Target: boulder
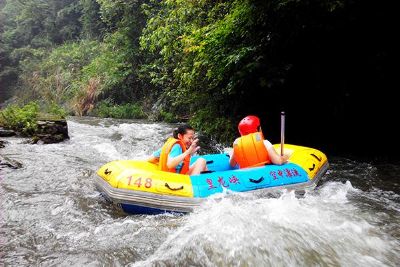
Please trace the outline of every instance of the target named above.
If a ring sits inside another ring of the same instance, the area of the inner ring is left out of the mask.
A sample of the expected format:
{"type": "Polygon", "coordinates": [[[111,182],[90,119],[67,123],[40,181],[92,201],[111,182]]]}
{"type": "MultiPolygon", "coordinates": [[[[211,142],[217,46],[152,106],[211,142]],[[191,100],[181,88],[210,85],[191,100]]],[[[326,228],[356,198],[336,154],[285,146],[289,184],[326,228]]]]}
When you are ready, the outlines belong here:
{"type": "Polygon", "coordinates": [[[1,155],[0,156],[0,170],[3,167],[8,167],[13,169],[17,169],[22,167],[22,164],[19,162],[12,159],[10,159],[1,155]]]}
{"type": "Polygon", "coordinates": [[[65,120],[38,120],[37,123],[38,128],[35,134],[32,139],[31,143],[36,144],[36,143],[41,144],[45,144],[58,143],[63,141],[69,139],[67,121],[65,120]]]}
{"type": "Polygon", "coordinates": [[[16,135],[16,134],[17,133],[12,130],[8,130],[1,127],[0,128],[0,137],[8,137],[16,135]]]}

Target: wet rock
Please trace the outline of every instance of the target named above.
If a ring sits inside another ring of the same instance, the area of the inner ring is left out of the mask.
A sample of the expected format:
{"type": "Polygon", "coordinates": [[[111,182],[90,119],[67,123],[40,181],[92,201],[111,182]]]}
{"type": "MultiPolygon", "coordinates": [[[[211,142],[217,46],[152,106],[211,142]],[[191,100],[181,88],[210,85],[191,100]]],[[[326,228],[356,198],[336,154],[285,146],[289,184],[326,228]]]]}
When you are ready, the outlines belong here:
{"type": "Polygon", "coordinates": [[[63,141],[69,139],[67,123],[66,120],[39,120],[37,123],[38,129],[32,139],[31,143],[36,144],[47,144],[58,143],[63,141]]]}
{"type": "Polygon", "coordinates": [[[60,134],[37,134],[32,138],[32,142],[30,143],[37,144],[47,144],[58,143],[63,141],[67,139],[64,135],[60,134]]]}
{"type": "Polygon", "coordinates": [[[2,140],[0,140],[0,148],[4,148],[5,146],[5,144],[6,142],[2,140]]]}
{"type": "Polygon", "coordinates": [[[0,170],[3,167],[8,167],[13,169],[17,169],[22,168],[22,164],[19,162],[15,160],[7,158],[7,157],[0,155],[0,170]]]}
{"type": "Polygon", "coordinates": [[[7,130],[1,127],[0,128],[0,137],[8,137],[16,135],[16,132],[12,130],[7,130]]]}

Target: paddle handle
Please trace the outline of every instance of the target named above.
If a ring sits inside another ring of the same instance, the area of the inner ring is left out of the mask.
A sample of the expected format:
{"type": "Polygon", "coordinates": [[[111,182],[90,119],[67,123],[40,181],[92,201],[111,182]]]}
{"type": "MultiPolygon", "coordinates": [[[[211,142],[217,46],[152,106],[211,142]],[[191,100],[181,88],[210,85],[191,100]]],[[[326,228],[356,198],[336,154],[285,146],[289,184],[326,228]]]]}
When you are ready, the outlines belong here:
{"type": "Polygon", "coordinates": [[[283,110],[281,113],[281,156],[285,155],[284,154],[284,146],[285,130],[285,113],[283,110]]]}

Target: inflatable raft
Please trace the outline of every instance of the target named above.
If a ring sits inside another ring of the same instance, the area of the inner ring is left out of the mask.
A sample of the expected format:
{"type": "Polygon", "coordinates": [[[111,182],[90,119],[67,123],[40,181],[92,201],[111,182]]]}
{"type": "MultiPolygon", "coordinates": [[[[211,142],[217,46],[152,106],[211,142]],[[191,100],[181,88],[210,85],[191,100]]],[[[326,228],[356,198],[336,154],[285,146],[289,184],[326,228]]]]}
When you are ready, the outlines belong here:
{"type": "MultiPolygon", "coordinates": [[[[127,213],[142,214],[153,214],[163,212],[190,212],[209,196],[225,191],[238,192],[246,192],[256,190],[272,191],[284,189],[290,189],[298,191],[304,191],[315,187],[328,168],[328,161],[326,155],[318,150],[306,147],[286,144],[284,148],[286,154],[290,154],[289,162],[283,165],[268,165],[251,168],[239,169],[230,167],[228,154],[211,154],[192,157],[192,162],[198,157],[206,158],[209,172],[192,176],[160,171],[157,165],[145,161],[135,160],[118,160],[107,163],[97,171],[96,186],[104,197],[127,213]]],[[[280,145],[274,145],[276,150],[280,152],[280,145]]]]}

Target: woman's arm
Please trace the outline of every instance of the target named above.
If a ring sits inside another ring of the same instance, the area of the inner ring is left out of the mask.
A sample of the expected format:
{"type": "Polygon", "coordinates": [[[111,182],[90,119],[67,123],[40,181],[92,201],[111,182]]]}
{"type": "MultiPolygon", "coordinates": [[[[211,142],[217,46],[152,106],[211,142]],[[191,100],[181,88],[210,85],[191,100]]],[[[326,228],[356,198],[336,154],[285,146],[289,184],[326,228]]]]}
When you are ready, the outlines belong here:
{"type": "Polygon", "coordinates": [[[178,155],[174,157],[168,156],[167,165],[168,168],[174,168],[182,162],[186,156],[190,155],[188,154],[192,155],[200,149],[200,148],[197,144],[199,140],[197,139],[195,139],[190,146],[185,152],[178,155]]]}
{"type": "Polygon", "coordinates": [[[157,164],[159,162],[159,158],[156,157],[152,155],[147,159],[148,162],[157,164]]]}
{"type": "Polygon", "coordinates": [[[160,155],[161,151],[161,148],[157,150],[147,159],[148,162],[158,164],[159,162],[160,155]]]}
{"type": "Polygon", "coordinates": [[[179,154],[179,155],[174,157],[168,156],[167,165],[168,168],[173,169],[171,168],[176,168],[184,159],[189,153],[188,154],[188,150],[187,150],[183,153],[179,154]]]}
{"type": "MultiPolygon", "coordinates": [[[[235,159],[234,154],[234,150],[233,148],[231,152],[230,154],[230,158],[229,163],[231,167],[235,167],[237,165],[237,161],[235,159]]],[[[232,146],[233,147],[234,147],[237,141],[238,141],[238,137],[237,140],[236,138],[232,146]]]]}
{"type": "Polygon", "coordinates": [[[234,157],[234,152],[232,149],[232,153],[231,151],[230,156],[229,163],[231,167],[235,167],[237,164],[237,163],[234,157]]]}

